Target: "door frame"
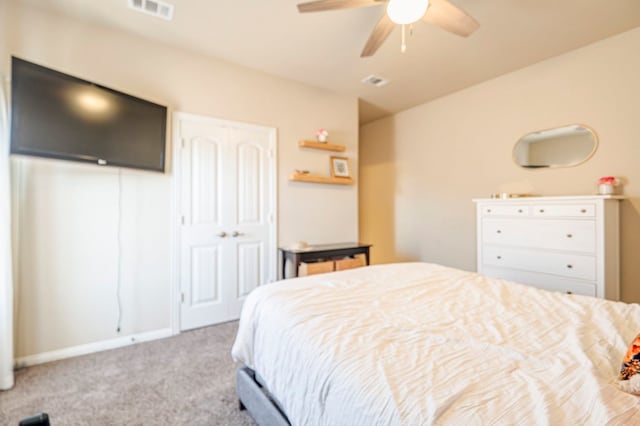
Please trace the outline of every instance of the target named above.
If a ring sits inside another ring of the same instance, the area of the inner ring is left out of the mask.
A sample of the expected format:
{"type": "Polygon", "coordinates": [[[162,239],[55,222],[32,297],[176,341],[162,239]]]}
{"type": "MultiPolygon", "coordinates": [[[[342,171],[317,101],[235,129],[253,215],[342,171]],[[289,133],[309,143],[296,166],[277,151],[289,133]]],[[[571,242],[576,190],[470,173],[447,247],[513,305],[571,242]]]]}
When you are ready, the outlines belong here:
{"type": "Polygon", "coordinates": [[[171,186],[171,248],[170,321],[170,325],[173,335],[181,333],[180,315],[181,305],[181,276],[180,263],[181,255],[182,195],[181,191],[182,157],[183,142],[180,137],[180,120],[185,119],[227,127],[246,129],[266,130],[269,134],[268,163],[268,189],[270,193],[269,236],[271,243],[266,249],[271,262],[268,266],[268,273],[267,282],[273,282],[277,280],[277,229],[278,223],[277,206],[277,129],[273,127],[263,126],[176,111],[172,115],[172,156],[170,160],[171,186]]]}

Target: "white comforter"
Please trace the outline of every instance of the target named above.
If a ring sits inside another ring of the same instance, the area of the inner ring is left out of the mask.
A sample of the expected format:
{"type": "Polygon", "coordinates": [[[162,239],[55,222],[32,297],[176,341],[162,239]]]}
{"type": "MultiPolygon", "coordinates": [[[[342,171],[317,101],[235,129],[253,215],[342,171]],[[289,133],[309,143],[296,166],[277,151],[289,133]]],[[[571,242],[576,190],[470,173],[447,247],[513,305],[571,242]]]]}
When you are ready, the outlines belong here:
{"type": "Polygon", "coordinates": [[[232,357],[257,371],[283,407],[293,425],[308,425],[541,424],[640,424],[640,398],[618,390],[617,373],[627,345],[640,330],[640,306],[545,291],[432,264],[410,263],[375,266],[278,282],[253,291],[245,302],[232,357]]]}

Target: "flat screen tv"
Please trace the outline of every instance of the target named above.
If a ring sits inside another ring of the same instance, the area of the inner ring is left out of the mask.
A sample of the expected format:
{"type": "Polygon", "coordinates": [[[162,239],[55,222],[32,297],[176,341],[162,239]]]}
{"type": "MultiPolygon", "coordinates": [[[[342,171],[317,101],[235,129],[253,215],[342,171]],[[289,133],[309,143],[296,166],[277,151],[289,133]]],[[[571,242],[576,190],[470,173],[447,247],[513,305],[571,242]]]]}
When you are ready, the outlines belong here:
{"type": "Polygon", "coordinates": [[[11,153],[21,154],[157,171],[164,172],[165,163],[166,123],[167,108],[151,102],[13,57],[12,62],[11,99],[11,153]]]}

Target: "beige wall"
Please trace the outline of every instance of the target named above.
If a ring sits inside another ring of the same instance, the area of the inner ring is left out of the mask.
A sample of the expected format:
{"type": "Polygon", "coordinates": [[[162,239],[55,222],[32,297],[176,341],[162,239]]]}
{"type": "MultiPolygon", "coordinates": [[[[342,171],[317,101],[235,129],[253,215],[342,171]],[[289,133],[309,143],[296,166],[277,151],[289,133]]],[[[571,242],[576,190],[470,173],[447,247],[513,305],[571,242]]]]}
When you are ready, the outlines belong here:
{"type": "Polygon", "coordinates": [[[545,195],[593,194],[598,176],[618,175],[627,181],[624,191],[628,198],[621,204],[622,298],[628,302],[640,302],[640,263],[636,260],[640,249],[640,143],[637,123],[640,112],[640,28],[486,82],[361,127],[360,156],[360,240],[373,243],[372,258],[376,263],[418,259],[475,271],[475,211],[471,199],[502,191],[516,192],[526,190],[545,195]],[[589,161],[577,167],[547,170],[527,170],[517,167],[512,160],[512,146],[524,134],[572,123],[584,123],[595,129],[600,139],[599,149],[589,161]]]}
{"type": "MultiPolygon", "coordinates": [[[[294,169],[308,169],[329,175],[329,156],[325,153],[298,149],[297,140],[313,137],[316,128],[325,127],[330,131],[330,142],[345,144],[356,176],[358,148],[357,99],[333,94],[325,91],[95,25],[43,12],[26,5],[14,5],[11,14],[11,39],[10,54],[169,106],[171,111],[180,111],[278,128],[278,233],[280,245],[300,240],[318,243],[358,240],[357,186],[347,187],[291,183],[286,179],[294,169]]],[[[17,356],[21,357],[117,337],[116,271],[117,169],[64,162],[15,157],[13,162],[14,206],[20,229],[18,241],[20,261],[18,284],[17,356]]],[[[170,255],[171,171],[162,174],[123,170],[123,263],[122,267],[123,325],[121,336],[167,328],[170,324],[170,255]]],[[[1,61],[8,70],[9,58],[5,53],[1,61]]]]}

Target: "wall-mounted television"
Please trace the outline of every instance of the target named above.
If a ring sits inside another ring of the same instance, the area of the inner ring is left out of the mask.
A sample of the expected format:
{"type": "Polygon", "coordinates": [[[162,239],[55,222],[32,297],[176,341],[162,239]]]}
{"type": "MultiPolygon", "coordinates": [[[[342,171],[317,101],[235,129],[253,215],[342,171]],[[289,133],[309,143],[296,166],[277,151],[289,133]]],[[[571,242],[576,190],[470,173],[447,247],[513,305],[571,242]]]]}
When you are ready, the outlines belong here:
{"type": "Polygon", "coordinates": [[[165,156],[167,107],[163,106],[14,57],[12,61],[11,96],[11,153],[148,170],[165,172],[165,156]]]}

